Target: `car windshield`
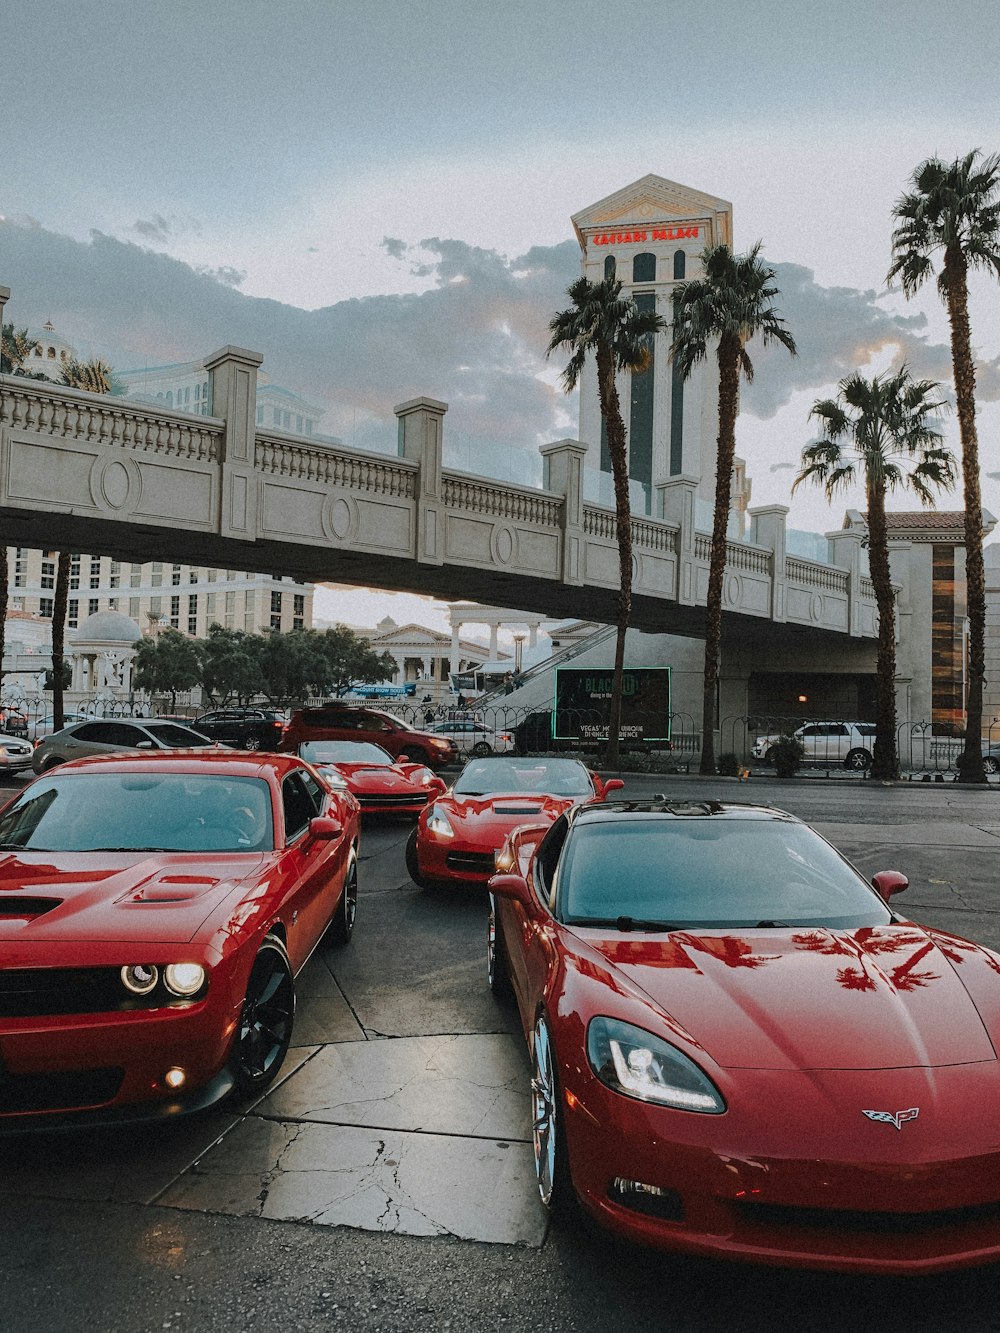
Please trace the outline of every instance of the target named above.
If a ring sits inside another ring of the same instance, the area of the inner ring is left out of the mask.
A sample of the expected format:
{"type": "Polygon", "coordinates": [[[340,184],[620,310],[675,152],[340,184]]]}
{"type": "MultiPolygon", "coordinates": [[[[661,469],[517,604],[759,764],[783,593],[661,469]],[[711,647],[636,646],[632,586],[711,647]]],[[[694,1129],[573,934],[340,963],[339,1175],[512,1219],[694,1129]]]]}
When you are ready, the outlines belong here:
{"type": "Polygon", "coordinates": [[[892,914],[834,849],[808,827],[782,820],[710,816],[680,817],[654,815],[578,823],[568,836],[558,870],[557,891],[560,917],[569,924],[671,929],[787,926],[850,929],[889,923],[892,914]]]}
{"type": "Polygon", "coordinates": [[[301,743],[298,748],[298,755],[309,763],[318,764],[360,763],[380,766],[394,764],[393,757],[381,747],[372,743],[344,741],[312,741],[301,743]]]}
{"type": "Polygon", "coordinates": [[[455,795],[482,795],[501,792],[508,793],[543,793],[556,795],[593,796],[594,788],[589,772],[578,760],[505,757],[492,757],[471,760],[453,786],[455,795]]]}
{"type": "Polygon", "coordinates": [[[210,739],[189,728],[172,723],[164,722],[150,722],[145,724],[146,729],[162,745],[169,748],[191,748],[209,746],[215,744],[210,739]]]}
{"type": "Polygon", "coordinates": [[[264,780],[223,775],[151,772],[53,774],[39,778],[0,814],[0,846],[6,849],[61,852],[161,850],[171,852],[263,852],[274,848],[270,788],[264,780]]]}

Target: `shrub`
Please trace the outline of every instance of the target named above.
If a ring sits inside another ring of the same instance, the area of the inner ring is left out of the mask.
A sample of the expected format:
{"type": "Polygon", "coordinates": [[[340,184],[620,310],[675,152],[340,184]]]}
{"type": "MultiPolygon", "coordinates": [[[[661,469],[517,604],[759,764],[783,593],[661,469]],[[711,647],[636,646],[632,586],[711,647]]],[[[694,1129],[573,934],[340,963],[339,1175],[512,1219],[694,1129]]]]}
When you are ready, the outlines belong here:
{"type": "Polygon", "coordinates": [[[805,750],[802,744],[792,736],[782,735],[774,744],[771,750],[776,776],[783,778],[793,777],[800,767],[805,757],[805,750]]]}
{"type": "Polygon", "coordinates": [[[734,752],[727,752],[720,755],[717,760],[717,773],[722,776],[735,777],[739,776],[740,764],[738,757],[734,752]]]}

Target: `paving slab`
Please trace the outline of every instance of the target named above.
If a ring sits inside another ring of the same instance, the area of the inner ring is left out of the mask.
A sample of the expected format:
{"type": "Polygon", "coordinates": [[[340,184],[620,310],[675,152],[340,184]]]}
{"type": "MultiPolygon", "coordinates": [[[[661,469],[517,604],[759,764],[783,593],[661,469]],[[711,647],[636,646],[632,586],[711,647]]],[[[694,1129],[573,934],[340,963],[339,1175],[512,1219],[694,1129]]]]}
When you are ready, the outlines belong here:
{"type": "Polygon", "coordinates": [[[521,1039],[504,1034],[411,1037],[328,1045],[256,1106],[256,1114],[273,1118],[319,1121],[379,1128],[496,1138],[529,1140],[531,1134],[528,1072],[521,1039]]]}
{"type": "Polygon", "coordinates": [[[995,824],[973,824],[965,822],[940,820],[889,825],[884,823],[842,822],[825,822],[817,819],[812,824],[822,835],[837,846],[847,841],[854,843],[866,841],[884,842],[890,837],[894,844],[949,846],[964,848],[990,848],[1000,853],[1000,832],[995,824]]]}
{"type": "Polygon", "coordinates": [[[521,1142],[274,1121],[249,1116],[156,1201],[163,1207],[423,1236],[452,1236],[461,1239],[539,1247],[544,1239],[547,1221],[535,1189],[531,1145],[521,1142]]]}

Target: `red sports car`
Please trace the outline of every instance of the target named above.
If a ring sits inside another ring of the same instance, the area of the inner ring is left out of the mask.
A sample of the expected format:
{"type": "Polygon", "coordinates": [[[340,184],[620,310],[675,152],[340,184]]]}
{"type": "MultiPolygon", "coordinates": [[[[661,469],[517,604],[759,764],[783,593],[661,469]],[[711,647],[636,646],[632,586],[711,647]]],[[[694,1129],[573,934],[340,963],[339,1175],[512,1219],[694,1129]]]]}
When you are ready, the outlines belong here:
{"type": "Polygon", "coordinates": [[[336,787],[343,785],[358,801],[363,813],[394,813],[419,814],[429,802],[446,791],[448,784],[425,765],[395,758],[374,743],[349,741],[306,741],[297,746],[299,756],[321,771],[330,785],[336,787]]]}
{"type": "Polygon", "coordinates": [[[870,885],[820,836],[791,816],[765,808],[704,802],[677,805],[662,800],[579,807],[546,828],[517,830],[502,850],[490,887],[489,974],[494,992],[513,991],[531,1050],[535,1160],[540,1198],[558,1212],[581,1206],[614,1232],[666,1250],[792,1266],[889,1274],[923,1274],[1000,1260],[1000,957],[954,935],[910,923],[888,904],[908,882],[898,871],[880,871],[870,885]]]}
{"type": "Polygon", "coordinates": [[[231,1091],[256,1095],[276,1076],[290,1043],[295,1005],[294,979],[324,935],[344,944],[351,938],[356,915],[359,808],[348,792],[334,792],[294,756],[211,750],[120,755],[75,761],[36,780],[0,811],[0,1128],[44,1127],[70,1120],[108,1120],[171,1115],[208,1106],[231,1091]]]}
{"type": "Polygon", "coordinates": [[[471,759],[452,787],[422,813],[406,847],[406,865],[412,880],[422,887],[448,882],[484,885],[495,870],[495,855],[510,832],[520,824],[550,822],[575,804],[603,801],[607,793],[624,787],[620,779],[603,780],[576,759],[496,756],[471,759]]]}

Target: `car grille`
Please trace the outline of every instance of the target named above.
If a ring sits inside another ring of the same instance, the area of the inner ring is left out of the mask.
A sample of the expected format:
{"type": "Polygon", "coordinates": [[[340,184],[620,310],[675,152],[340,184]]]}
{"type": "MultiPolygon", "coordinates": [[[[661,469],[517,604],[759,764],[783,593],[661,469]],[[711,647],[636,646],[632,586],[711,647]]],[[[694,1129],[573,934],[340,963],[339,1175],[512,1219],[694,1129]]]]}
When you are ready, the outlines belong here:
{"type": "Polygon", "coordinates": [[[124,1077],[124,1070],[118,1066],[98,1069],[17,1075],[6,1073],[0,1068],[0,1115],[61,1110],[99,1106],[112,1100],[117,1094],[124,1077]]]}
{"type": "Polygon", "coordinates": [[[495,856],[493,852],[452,851],[447,854],[446,862],[449,868],[458,871],[492,875],[495,871],[495,856]]]}
{"type": "Polygon", "coordinates": [[[119,968],[102,968],[0,969],[0,1017],[29,1017],[81,1013],[115,1012],[148,1007],[141,998],[128,996],[121,983],[119,968]]]}
{"type": "Polygon", "coordinates": [[[915,1213],[900,1213],[880,1211],[827,1209],[753,1202],[736,1204],[739,1211],[750,1223],[855,1232],[908,1233],[955,1228],[1000,1220],[1000,1202],[915,1213]]]}
{"type": "Polygon", "coordinates": [[[385,808],[422,806],[427,803],[427,794],[423,792],[397,795],[356,794],[356,799],[363,808],[367,805],[385,808]]]}

